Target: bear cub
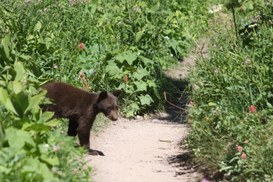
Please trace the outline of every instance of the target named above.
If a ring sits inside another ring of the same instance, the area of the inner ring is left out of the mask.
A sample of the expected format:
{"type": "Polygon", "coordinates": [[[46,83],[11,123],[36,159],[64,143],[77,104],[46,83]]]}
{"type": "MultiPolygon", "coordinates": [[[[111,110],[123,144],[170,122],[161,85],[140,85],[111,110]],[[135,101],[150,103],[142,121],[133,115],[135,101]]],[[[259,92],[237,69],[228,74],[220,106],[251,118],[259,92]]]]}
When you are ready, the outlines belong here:
{"type": "Polygon", "coordinates": [[[61,118],[69,118],[69,124],[67,134],[70,136],[74,136],[78,135],[79,141],[81,146],[85,147],[90,155],[104,155],[101,151],[90,149],[90,131],[91,129],[97,114],[101,112],[112,121],[116,121],[118,118],[118,108],[117,99],[121,93],[121,91],[117,90],[112,93],[110,92],[103,91],[99,93],[91,93],[62,82],[51,81],[43,85],[42,88],[46,90],[47,92],[46,96],[51,100],[52,104],[48,104],[44,106],[44,110],[54,112],[54,117],[61,118]]]}

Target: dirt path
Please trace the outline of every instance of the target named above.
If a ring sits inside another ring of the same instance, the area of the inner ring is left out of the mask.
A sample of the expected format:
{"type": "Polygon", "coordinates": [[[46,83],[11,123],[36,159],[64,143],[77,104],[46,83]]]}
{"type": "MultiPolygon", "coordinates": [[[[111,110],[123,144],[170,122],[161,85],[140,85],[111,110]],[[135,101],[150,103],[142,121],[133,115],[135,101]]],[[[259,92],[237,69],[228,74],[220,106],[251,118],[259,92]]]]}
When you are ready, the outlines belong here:
{"type": "Polygon", "coordinates": [[[104,152],[105,156],[88,156],[87,159],[94,168],[94,174],[93,178],[95,182],[154,182],[177,182],[175,181],[186,182],[196,181],[201,178],[193,169],[180,165],[179,161],[176,162],[177,157],[186,152],[180,149],[178,144],[184,139],[190,129],[184,124],[172,123],[168,121],[156,119],[139,120],[129,121],[123,119],[115,123],[114,123],[98,136],[92,136],[93,147],[104,152]]]}
{"type": "MultiPolygon", "coordinates": [[[[157,115],[152,118],[146,119],[130,120],[122,119],[113,123],[97,135],[92,134],[91,139],[92,148],[102,151],[106,156],[87,156],[86,158],[89,164],[94,168],[93,177],[94,182],[195,182],[201,180],[202,175],[196,171],[195,167],[189,164],[189,153],[183,146],[183,141],[188,134],[190,129],[186,123],[177,122],[177,116],[181,115],[181,111],[176,112],[175,108],[168,108],[169,111],[157,115]]],[[[176,68],[166,71],[166,75],[169,79],[177,81],[180,86],[184,79],[188,77],[189,72],[193,68],[198,57],[207,57],[207,39],[201,39],[195,44],[197,45],[189,55],[176,68]]]]}

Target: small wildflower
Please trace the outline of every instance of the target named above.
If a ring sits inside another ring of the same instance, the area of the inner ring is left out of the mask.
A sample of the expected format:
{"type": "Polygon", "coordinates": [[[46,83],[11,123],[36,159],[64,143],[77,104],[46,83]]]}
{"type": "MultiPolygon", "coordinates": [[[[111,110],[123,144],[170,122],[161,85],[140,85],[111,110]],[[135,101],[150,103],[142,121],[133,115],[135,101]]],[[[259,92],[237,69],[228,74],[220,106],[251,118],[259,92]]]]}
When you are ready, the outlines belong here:
{"type": "Polygon", "coordinates": [[[128,83],[129,79],[128,75],[125,75],[123,78],[123,79],[126,85],[128,83]]]}
{"type": "Polygon", "coordinates": [[[243,150],[243,147],[239,145],[237,145],[236,148],[237,151],[240,152],[243,150]]]}
{"type": "Polygon", "coordinates": [[[201,182],[209,182],[209,180],[205,178],[202,178],[201,182]]]}
{"type": "Polygon", "coordinates": [[[79,74],[80,79],[81,78],[85,77],[85,75],[83,71],[80,71],[79,74]]]}
{"type": "Polygon", "coordinates": [[[60,146],[56,145],[54,147],[53,145],[52,151],[54,152],[58,152],[60,150],[60,146]]]}
{"type": "Polygon", "coordinates": [[[256,111],[256,106],[252,105],[250,105],[249,108],[249,112],[251,113],[255,113],[256,111]]]}
{"type": "Polygon", "coordinates": [[[248,65],[252,62],[248,59],[245,59],[244,62],[245,65],[248,65]]]}
{"type": "Polygon", "coordinates": [[[241,157],[243,160],[247,158],[246,152],[245,154],[244,151],[241,155],[241,157]]]}
{"type": "Polygon", "coordinates": [[[189,100],[188,106],[190,107],[194,106],[194,104],[193,100],[189,100]]]}
{"type": "Polygon", "coordinates": [[[49,144],[44,144],[45,149],[46,148],[49,148],[50,147],[49,144]]]}
{"type": "Polygon", "coordinates": [[[136,6],[133,7],[133,10],[136,12],[141,12],[141,7],[136,5],[136,6]]]}
{"type": "Polygon", "coordinates": [[[58,65],[56,64],[54,64],[53,67],[54,69],[58,69],[58,65]]]}
{"type": "Polygon", "coordinates": [[[85,48],[85,45],[82,41],[79,45],[79,48],[82,52],[85,48]]]}

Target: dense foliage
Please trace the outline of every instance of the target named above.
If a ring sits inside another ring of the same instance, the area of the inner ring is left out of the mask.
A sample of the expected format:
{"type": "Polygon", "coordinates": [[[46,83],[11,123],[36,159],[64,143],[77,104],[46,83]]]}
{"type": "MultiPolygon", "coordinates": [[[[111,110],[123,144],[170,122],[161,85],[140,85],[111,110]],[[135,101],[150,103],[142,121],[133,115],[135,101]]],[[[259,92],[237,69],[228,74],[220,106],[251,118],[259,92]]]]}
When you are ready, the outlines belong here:
{"type": "Polygon", "coordinates": [[[195,38],[206,25],[207,16],[207,7],[197,0],[193,1],[147,1],[93,1],[87,4],[83,3],[70,4],[65,1],[47,1],[40,2],[32,1],[25,3],[19,1],[3,3],[1,10],[3,25],[0,29],[2,35],[9,34],[16,44],[16,48],[20,52],[26,66],[38,77],[58,79],[79,85],[78,75],[81,71],[85,76],[87,88],[95,91],[119,88],[125,92],[123,99],[126,103],[126,107],[121,107],[126,116],[131,117],[152,108],[158,108],[162,102],[162,97],[159,91],[162,80],[161,70],[184,56],[195,38]]]}
{"type": "Polygon", "coordinates": [[[42,112],[40,105],[46,102],[45,93],[38,89],[44,81],[52,79],[60,80],[77,85],[91,91],[122,89],[124,93],[121,104],[123,113],[129,117],[146,112],[151,109],[157,110],[162,102],[161,86],[164,82],[161,70],[183,58],[195,39],[206,26],[207,14],[207,1],[195,0],[187,0],[183,1],[175,0],[167,1],[152,0],[148,1],[130,0],[113,1],[105,0],[84,1],[50,0],[1,0],[0,5],[0,143],[0,181],[88,181],[90,171],[81,160],[81,150],[74,148],[73,141],[64,134],[59,120],[51,120],[52,113],[42,112]]]}
{"type": "MultiPolygon", "coordinates": [[[[192,132],[189,137],[188,144],[193,151],[199,162],[211,173],[219,172],[217,175],[220,179],[228,181],[273,181],[273,160],[272,156],[273,146],[273,120],[272,116],[273,110],[273,99],[272,95],[273,87],[272,81],[273,77],[273,6],[272,1],[255,0],[257,1],[234,1],[226,7],[235,9],[235,21],[239,30],[234,31],[234,26],[229,30],[231,20],[221,21],[223,25],[221,29],[213,28],[213,47],[208,59],[199,61],[195,71],[192,75],[191,82],[193,88],[191,98],[190,119],[192,123],[192,132]],[[238,37],[234,34],[238,32],[238,37]]],[[[231,15],[231,11],[226,11],[231,15]]]]}

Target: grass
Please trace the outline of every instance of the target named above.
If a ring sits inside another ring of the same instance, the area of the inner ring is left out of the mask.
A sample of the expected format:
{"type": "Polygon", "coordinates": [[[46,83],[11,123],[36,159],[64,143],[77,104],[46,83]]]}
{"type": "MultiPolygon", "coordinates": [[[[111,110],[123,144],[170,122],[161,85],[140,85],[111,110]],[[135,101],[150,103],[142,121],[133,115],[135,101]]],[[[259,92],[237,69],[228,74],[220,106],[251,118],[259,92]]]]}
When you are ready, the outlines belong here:
{"type": "MultiPolygon", "coordinates": [[[[272,157],[265,153],[272,150],[271,140],[272,140],[272,85],[271,83],[273,76],[271,67],[273,62],[273,55],[271,50],[273,50],[272,24],[270,23],[272,19],[272,4],[268,3],[263,8],[263,15],[257,22],[258,29],[254,31],[250,29],[242,34],[237,38],[235,34],[234,27],[232,23],[225,24],[225,22],[232,22],[231,19],[217,21],[218,25],[211,28],[212,38],[212,44],[209,58],[207,59],[198,61],[195,70],[192,75],[190,81],[192,88],[191,98],[193,105],[190,110],[190,116],[192,123],[192,131],[188,140],[188,145],[194,153],[197,161],[201,163],[203,167],[208,169],[208,175],[211,179],[214,174],[219,180],[236,181],[261,181],[272,180],[273,176],[272,172],[272,157]],[[239,152],[237,146],[243,147],[239,152]]],[[[244,27],[241,23],[243,19],[247,19],[255,13],[241,13],[240,10],[236,10],[238,27],[244,27]]]]}

